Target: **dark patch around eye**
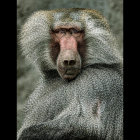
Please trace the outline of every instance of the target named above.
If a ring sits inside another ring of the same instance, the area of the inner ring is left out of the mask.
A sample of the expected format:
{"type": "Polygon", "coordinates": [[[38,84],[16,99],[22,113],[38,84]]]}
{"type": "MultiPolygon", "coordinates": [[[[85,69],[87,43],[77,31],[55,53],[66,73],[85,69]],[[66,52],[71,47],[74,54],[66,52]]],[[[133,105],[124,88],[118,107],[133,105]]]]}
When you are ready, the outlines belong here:
{"type": "Polygon", "coordinates": [[[83,42],[78,42],[78,44],[77,48],[79,53],[82,60],[82,65],[84,61],[86,56],[86,40],[81,41],[83,42]]]}
{"type": "Polygon", "coordinates": [[[51,45],[50,50],[51,48],[50,53],[50,57],[51,55],[52,60],[54,63],[55,65],[56,63],[56,62],[58,55],[60,51],[60,47],[59,43],[54,41],[53,39],[51,45]]]}

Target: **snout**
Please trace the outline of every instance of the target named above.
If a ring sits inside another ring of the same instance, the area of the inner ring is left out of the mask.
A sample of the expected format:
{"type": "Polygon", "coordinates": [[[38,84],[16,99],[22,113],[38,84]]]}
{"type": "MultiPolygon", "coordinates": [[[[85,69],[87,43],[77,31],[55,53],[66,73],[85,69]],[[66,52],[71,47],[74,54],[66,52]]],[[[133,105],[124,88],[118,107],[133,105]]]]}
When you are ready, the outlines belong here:
{"type": "Polygon", "coordinates": [[[81,69],[81,59],[79,53],[76,52],[72,50],[66,50],[62,52],[61,51],[57,61],[57,68],[58,72],[62,78],[63,79],[71,80],[75,78],[77,76],[81,69]]]}

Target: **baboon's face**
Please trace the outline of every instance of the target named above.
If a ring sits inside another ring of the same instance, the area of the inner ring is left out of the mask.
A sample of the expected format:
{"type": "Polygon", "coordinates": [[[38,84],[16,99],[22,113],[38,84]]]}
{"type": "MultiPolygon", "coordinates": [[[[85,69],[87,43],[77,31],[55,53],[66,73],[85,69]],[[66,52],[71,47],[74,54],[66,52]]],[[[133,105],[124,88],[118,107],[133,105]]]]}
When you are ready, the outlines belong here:
{"type": "Polygon", "coordinates": [[[52,42],[53,42],[51,46],[52,50],[51,51],[51,55],[53,59],[56,63],[58,72],[62,78],[63,79],[67,80],[71,80],[75,78],[79,73],[81,70],[82,61],[81,57],[83,54],[83,47],[85,47],[84,41],[84,30],[80,30],[78,27],[66,26],[57,27],[51,31],[51,35],[53,40],[52,42]]]}

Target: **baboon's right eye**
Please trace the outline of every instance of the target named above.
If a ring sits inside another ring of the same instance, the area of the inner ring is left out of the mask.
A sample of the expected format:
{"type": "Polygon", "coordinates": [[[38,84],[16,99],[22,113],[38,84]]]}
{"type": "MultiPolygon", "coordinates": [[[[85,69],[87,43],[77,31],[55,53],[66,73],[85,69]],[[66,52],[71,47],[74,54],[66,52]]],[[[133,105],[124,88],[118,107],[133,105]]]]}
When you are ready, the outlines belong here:
{"type": "Polygon", "coordinates": [[[66,30],[64,29],[57,29],[52,31],[57,34],[62,34],[66,33],[66,30]]]}
{"type": "Polygon", "coordinates": [[[62,28],[54,30],[54,33],[58,39],[59,39],[65,35],[66,34],[66,30],[62,28]]]}
{"type": "Polygon", "coordinates": [[[53,30],[53,33],[59,33],[59,29],[55,29],[57,30],[53,30]]]}
{"type": "Polygon", "coordinates": [[[59,32],[59,34],[66,34],[66,30],[64,29],[60,29],[59,32]]]}

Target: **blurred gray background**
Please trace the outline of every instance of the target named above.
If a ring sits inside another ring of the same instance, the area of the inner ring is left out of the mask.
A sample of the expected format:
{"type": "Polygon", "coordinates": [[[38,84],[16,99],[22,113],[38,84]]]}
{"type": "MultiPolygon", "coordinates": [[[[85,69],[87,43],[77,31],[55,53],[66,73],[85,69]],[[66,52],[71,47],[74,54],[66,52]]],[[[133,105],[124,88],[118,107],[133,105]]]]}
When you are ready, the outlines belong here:
{"type": "MultiPolygon", "coordinates": [[[[22,26],[27,18],[28,17],[34,12],[38,10],[44,10],[60,8],[86,8],[95,9],[101,12],[107,19],[113,32],[117,39],[119,44],[119,48],[122,54],[123,48],[123,0],[17,0],[17,34],[19,34],[21,26],[22,26]]],[[[17,130],[20,128],[22,121],[24,117],[23,110],[23,106],[25,102],[28,97],[32,92],[35,86],[38,79],[38,74],[32,66],[26,62],[25,62],[24,58],[21,54],[20,47],[18,43],[17,44],[17,130]]]]}

